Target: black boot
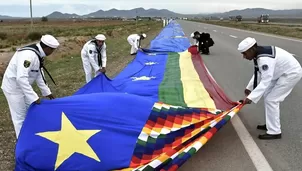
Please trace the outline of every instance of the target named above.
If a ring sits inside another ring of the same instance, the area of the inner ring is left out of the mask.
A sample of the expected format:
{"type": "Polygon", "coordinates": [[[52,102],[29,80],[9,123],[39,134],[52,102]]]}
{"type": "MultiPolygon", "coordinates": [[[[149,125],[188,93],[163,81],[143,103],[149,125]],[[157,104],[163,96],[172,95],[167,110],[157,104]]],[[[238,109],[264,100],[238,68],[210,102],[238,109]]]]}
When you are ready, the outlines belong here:
{"type": "Polygon", "coordinates": [[[258,125],[257,128],[257,129],[262,130],[266,130],[267,132],[266,124],[262,125],[258,125]]]}
{"type": "Polygon", "coordinates": [[[205,52],[208,56],[210,52],[209,50],[209,47],[207,47],[205,48],[205,52]]]}
{"type": "Polygon", "coordinates": [[[273,135],[269,134],[265,134],[261,135],[258,136],[259,139],[267,140],[276,139],[281,139],[282,135],[281,137],[281,133],[279,134],[273,135]]]}

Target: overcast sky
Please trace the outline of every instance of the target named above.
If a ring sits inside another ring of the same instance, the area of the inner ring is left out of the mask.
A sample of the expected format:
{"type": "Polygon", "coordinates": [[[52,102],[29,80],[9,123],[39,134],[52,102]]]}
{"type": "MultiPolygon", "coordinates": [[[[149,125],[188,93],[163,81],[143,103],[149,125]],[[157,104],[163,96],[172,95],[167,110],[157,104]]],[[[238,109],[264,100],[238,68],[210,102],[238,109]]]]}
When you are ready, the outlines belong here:
{"type": "MultiPolygon", "coordinates": [[[[161,9],[167,9],[173,11],[177,13],[188,14],[222,12],[224,12],[236,9],[253,8],[283,9],[302,9],[302,0],[251,0],[247,1],[241,0],[209,0],[208,2],[204,2],[201,0],[136,0],[32,0],[33,6],[33,16],[38,17],[50,14],[54,11],[59,11],[65,13],[76,13],[80,15],[91,13],[96,11],[100,9],[104,10],[108,10],[113,8],[120,9],[131,9],[139,7],[142,7],[146,9],[152,8],[161,9]]],[[[5,15],[25,17],[30,15],[29,10],[29,0],[0,0],[0,15],[5,15]]]]}

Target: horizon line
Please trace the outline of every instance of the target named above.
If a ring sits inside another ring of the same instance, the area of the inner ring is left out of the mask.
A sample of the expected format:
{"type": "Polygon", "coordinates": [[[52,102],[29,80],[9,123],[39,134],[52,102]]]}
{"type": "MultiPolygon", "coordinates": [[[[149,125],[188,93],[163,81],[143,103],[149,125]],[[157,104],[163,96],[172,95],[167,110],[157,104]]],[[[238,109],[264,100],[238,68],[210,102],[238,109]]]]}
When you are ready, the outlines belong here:
{"type": "MultiPolygon", "coordinates": [[[[157,8],[150,8],[138,7],[134,7],[136,8],[128,9],[121,9],[113,8],[106,10],[101,9],[94,11],[91,12],[87,14],[80,14],[74,13],[76,12],[70,13],[62,12],[58,10],[56,10],[46,15],[36,16],[32,18],[35,18],[44,17],[54,13],[57,12],[64,14],[68,14],[73,15],[73,14],[77,15],[81,17],[93,13],[100,11],[102,11],[106,12],[111,10],[115,10],[122,11],[120,10],[128,11],[136,9],[141,9],[148,10],[152,9],[159,10],[167,10],[171,12],[175,13],[179,15],[202,15],[219,14],[227,13],[229,12],[238,10],[255,9],[260,9],[276,11],[293,10],[302,10],[302,8],[296,8],[298,9],[293,8],[287,9],[274,9],[257,7],[253,8],[249,8],[233,9],[222,12],[214,12],[196,13],[179,13],[168,9],[162,8],[161,9],[157,8]]],[[[3,14],[0,13],[0,16],[4,17],[19,18],[29,18],[31,17],[26,17],[3,14]]],[[[0,5],[1,6],[9,6],[7,5],[0,5]]],[[[42,6],[40,5],[32,5],[35,6],[42,6]]],[[[22,6],[27,6],[25,5],[19,5],[22,6]]]]}

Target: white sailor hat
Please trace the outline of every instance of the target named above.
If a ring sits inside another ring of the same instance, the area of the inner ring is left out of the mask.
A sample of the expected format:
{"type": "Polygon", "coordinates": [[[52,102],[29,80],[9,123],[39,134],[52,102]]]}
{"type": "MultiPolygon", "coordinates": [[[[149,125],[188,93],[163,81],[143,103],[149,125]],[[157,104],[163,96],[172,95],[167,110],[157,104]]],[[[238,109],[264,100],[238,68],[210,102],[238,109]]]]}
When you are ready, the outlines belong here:
{"type": "Polygon", "coordinates": [[[60,44],[59,43],[57,39],[51,35],[45,34],[47,35],[43,35],[41,38],[41,42],[42,42],[49,47],[56,49],[60,44]]]}
{"type": "Polygon", "coordinates": [[[195,35],[193,34],[195,33],[191,33],[190,37],[193,38],[194,38],[195,35]]]}
{"type": "Polygon", "coordinates": [[[147,36],[144,32],[142,35],[145,39],[147,36]]]}
{"type": "Polygon", "coordinates": [[[245,52],[253,46],[256,42],[257,41],[253,38],[249,37],[245,38],[244,40],[239,43],[238,47],[238,51],[242,52],[241,53],[245,52]]]}
{"type": "Polygon", "coordinates": [[[106,39],[106,37],[102,34],[97,34],[99,35],[95,36],[95,39],[102,41],[105,41],[106,39]]]}

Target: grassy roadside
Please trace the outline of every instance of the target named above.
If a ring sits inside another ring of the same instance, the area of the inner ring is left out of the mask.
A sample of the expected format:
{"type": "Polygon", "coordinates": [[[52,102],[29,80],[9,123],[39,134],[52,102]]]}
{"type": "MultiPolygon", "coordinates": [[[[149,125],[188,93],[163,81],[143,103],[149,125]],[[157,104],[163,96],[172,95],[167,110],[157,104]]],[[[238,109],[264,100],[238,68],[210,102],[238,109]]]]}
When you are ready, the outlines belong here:
{"type": "Polygon", "coordinates": [[[205,23],[207,24],[211,24],[228,27],[233,28],[241,29],[245,30],[254,31],[272,34],[277,35],[302,39],[302,27],[301,27],[294,25],[287,25],[267,24],[247,23],[242,22],[224,21],[210,21],[192,20],[192,21],[205,23]]]}
{"type": "MultiPolygon", "coordinates": [[[[47,58],[46,66],[57,84],[56,88],[46,74],[46,77],[49,85],[53,93],[56,97],[61,97],[71,95],[82,86],[85,84],[85,79],[80,56],[80,51],[83,44],[90,36],[82,35],[78,37],[68,37],[66,42],[53,54],[47,58]]],[[[107,40],[106,39],[107,49],[107,75],[112,78],[114,76],[124,68],[134,57],[129,55],[130,51],[130,46],[126,39],[129,34],[144,32],[147,34],[147,38],[142,41],[142,47],[147,47],[149,43],[159,32],[162,28],[162,22],[143,22],[138,25],[137,32],[135,24],[116,25],[111,27],[111,29],[106,30],[107,40]]],[[[6,100],[1,90],[0,93],[0,158],[0,170],[4,170],[6,171],[13,170],[14,166],[14,155],[15,135],[10,117],[9,111],[6,100]]],[[[105,31],[103,30],[95,30],[93,34],[105,31]]],[[[40,94],[36,86],[35,87],[36,92],[40,94]]],[[[0,75],[0,86],[2,79],[0,75]]]]}
{"type": "MultiPolygon", "coordinates": [[[[29,24],[19,23],[21,22],[4,23],[0,24],[1,29],[0,30],[0,48],[4,48],[11,47],[37,40],[41,37],[42,34],[50,34],[56,37],[82,36],[92,36],[98,33],[98,32],[102,32],[110,34],[111,31],[118,26],[121,28],[127,28],[131,26],[135,27],[135,23],[130,21],[122,21],[114,20],[112,21],[79,21],[75,22],[71,21],[57,21],[39,22],[35,23],[32,30],[30,30],[29,24]]],[[[140,22],[139,25],[146,23],[144,22],[140,22]]]]}

